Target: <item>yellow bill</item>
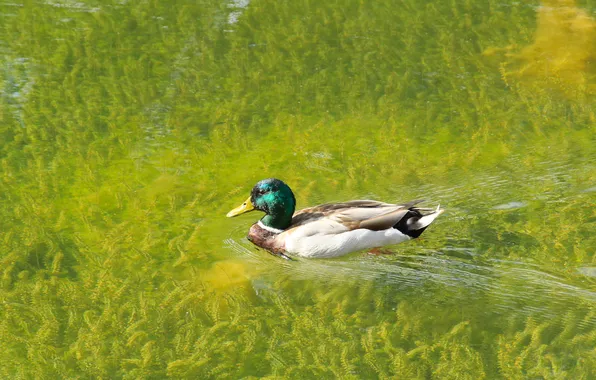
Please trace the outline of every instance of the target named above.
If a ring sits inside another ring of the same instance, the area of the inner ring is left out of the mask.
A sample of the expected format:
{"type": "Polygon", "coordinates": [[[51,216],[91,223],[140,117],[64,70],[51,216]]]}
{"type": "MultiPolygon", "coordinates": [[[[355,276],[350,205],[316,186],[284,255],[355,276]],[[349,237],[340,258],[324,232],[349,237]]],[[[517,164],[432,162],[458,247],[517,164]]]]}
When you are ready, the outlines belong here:
{"type": "Polygon", "coordinates": [[[254,210],[254,206],[251,201],[251,197],[247,197],[249,198],[242,204],[238,207],[235,208],[226,214],[227,217],[234,217],[241,214],[254,210]]]}

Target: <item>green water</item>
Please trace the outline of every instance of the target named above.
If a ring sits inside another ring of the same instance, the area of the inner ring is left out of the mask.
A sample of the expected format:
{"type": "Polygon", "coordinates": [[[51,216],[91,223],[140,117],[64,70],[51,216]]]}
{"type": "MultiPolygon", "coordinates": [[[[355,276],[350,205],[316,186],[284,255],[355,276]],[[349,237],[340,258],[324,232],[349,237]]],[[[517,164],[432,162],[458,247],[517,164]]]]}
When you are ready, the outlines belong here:
{"type": "Polygon", "coordinates": [[[25,379],[90,378],[251,378],[590,379],[596,371],[596,1],[582,1],[358,1],[262,0],[230,1],[0,1],[0,348],[0,377],[25,379]],[[254,182],[267,177],[280,177],[294,189],[299,208],[326,202],[370,198],[396,203],[422,197],[447,209],[420,239],[391,247],[393,255],[374,256],[361,251],[338,259],[285,262],[251,246],[244,236],[258,214],[226,219],[225,213],[245,200],[254,182]]]}

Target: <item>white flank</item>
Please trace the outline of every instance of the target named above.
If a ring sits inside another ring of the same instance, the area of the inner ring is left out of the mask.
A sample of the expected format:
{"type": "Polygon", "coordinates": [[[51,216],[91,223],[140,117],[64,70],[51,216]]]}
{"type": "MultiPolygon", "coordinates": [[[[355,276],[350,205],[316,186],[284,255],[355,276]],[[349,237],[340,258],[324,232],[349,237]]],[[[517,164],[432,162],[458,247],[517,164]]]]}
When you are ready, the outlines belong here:
{"type": "Polygon", "coordinates": [[[411,239],[409,236],[403,234],[396,229],[391,229],[379,231],[373,231],[365,229],[348,230],[343,226],[336,224],[335,229],[343,227],[344,231],[340,232],[329,233],[329,230],[319,233],[311,234],[304,230],[299,229],[285,236],[285,248],[287,252],[299,256],[313,258],[328,258],[343,255],[354,251],[400,243],[411,239]]]}

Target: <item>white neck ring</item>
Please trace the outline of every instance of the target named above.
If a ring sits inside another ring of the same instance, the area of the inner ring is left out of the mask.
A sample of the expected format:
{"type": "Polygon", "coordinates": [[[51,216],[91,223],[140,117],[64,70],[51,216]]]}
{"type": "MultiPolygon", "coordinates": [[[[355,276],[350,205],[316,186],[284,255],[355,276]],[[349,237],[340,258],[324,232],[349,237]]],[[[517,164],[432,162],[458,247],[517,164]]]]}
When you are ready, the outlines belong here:
{"type": "Polygon", "coordinates": [[[260,219],[257,224],[258,224],[258,226],[270,232],[272,232],[278,234],[283,232],[283,230],[278,229],[264,225],[260,219]]]}

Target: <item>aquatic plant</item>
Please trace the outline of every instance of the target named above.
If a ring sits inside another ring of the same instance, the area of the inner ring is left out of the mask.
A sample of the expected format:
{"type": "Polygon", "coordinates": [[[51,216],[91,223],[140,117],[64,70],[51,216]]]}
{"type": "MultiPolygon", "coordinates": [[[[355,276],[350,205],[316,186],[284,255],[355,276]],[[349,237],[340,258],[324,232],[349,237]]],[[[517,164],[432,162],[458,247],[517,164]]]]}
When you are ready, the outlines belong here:
{"type": "MultiPolygon", "coordinates": [[[[506,2],[345,1],[340,3],[262,0],[244,6],[219,2],[49,2],[0,5],[0,347],[0,375],[4,378],[204,378],[283,377],[326,378],[587,378],[596,371],[595,292],[594,268],[596,183],[593,77],[584,51],[566,63],[585,65],[583,73],[561,76],[562,92],[548,76],[536,74],[545,62],[533,61],[546,20],[544,7],[506,2]],[[281,263],[243,241],[250,220],[226,220],[223,215],[255,181],[266,176],[279,176],[301,191],[296,194],[299,206],[364,197],[401,201],[425,194],[450,210],[428,238],[396,249],[396,256],[371,257],[362,252],[337,261],[281,263]]],[[[593,2],[582,2],[549,19],[566,22],[593,9],[593,2]]]]}

